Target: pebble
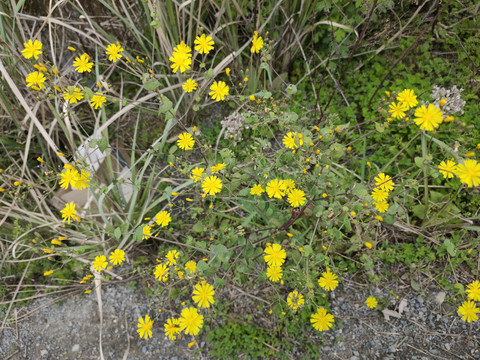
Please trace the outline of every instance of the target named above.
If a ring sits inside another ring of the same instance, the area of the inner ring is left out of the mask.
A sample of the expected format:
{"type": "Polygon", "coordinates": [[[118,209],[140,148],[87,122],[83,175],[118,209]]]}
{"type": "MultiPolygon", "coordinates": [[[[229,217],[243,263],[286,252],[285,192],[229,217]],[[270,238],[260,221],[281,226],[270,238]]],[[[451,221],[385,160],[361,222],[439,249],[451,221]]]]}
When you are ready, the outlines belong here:
{"type": "Polygon", "coordinates": [[[70,351],[74,352],[78,352],[80,350],[80,346],[79,344],[75,344],[72,348],[72,350],[70,351]]]}
{"type": "Polygon", "coordinates": [[[42,357],[44,357],[48,355],[48,351],[44,349],[43,351],[42,349],[40,353],[42,357]]]}

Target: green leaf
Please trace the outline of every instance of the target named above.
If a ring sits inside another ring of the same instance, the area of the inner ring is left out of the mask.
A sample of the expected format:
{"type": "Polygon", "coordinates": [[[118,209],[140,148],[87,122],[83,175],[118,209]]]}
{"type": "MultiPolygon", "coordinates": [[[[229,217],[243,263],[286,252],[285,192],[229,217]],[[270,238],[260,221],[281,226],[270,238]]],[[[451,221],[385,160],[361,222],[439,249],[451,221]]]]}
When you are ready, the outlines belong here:
{"type": "Polygon", "coordinates": [[[204,77],[205,75],[205,79],[209,79],[213,77],[213,69],[210,68],[205,74],[204,77]]]}
{"type": "Polygon", "coordinates": [[[297,91],[297,87],[293,84],[289,84],[287,88],[286,89],[287,94],[292,95],[296,93],[297,91]]]}
{"type": "Polygon", "coordinates": [[[230,251],[223,245],[213,245],[212,244],[211,249],[216,255],[219,260],[223,262],[227,262],[230,258],[230,251]]]}
{"type": "Polygon", "coordinates": [[[149,80],[144,81],[144,88],[148,91],[152,91],[158,88],[161,84],[159,80],[155,79],[147,79],[149,80]]]}
{"type": "Polygon", "coordinates": [[[150,23],[150,27],[151,26],[155,28],[159,28],[161,26],[161,22],[158,20],[154,20],[150,23]]]}
{"type": "Polygon", "coordinates": [[[303,252],[306,257],[310,256],[313,252],[313,250],[311,246],[309,245],[307,245],[303,247],[303,252]]]}
{"type": "Polygon", "coordinates": [[[443,244],[445,247],[448,253],[453,257],[456,255],[455,245],[452,243],[450,239],[445,239],[443,244]]]}
{"type": "Polygon", "coordinates": [[[114,235],[117,240],[119,240],[120,236],[121,238],[122,232],[121,230],[118,226],[114,231],[114,235]]]}
{"type": "Polygon", "coordinates": [[[411,280],[411,287],[416,291],[420,291],[420,287],[418,283],[413,280],[411,280]]]}
{"type": "Polygon", "coordinates": [[[166,96],[162,95],[161,98],[162,103],[161,104],[159,108],[159,113],[165,113],[172,109],[173,105],[173,104],[166,96]]]}
{"type": "Polygon", "coordinates": [[[385,129],[385,126],[384,125],[379,123],[375,123],[375,127],[376,129],[379,133],[383,133],[385,129]]]}
{"type": "Polygon", "coordinates": [[[93,91],[90,88],[86,87],[85,88],[85,93],[84,97],[87,101],[92,99],[93,95],[93,91]]]}
{"type": "Polygon", "coordinates": [[[415,205],[417,206],[413,206],[412,210],[414,215],[420,219],[422,219],[422,221],[425,217],[425,205],[415,205]]]}

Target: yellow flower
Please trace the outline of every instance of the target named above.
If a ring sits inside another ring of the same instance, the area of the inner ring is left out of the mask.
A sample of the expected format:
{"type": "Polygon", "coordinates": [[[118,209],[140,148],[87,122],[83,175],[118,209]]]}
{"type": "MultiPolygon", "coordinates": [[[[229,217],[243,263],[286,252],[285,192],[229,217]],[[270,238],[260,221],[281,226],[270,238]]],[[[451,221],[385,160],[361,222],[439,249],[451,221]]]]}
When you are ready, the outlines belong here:
{"type": "Polygon", "coordinates": [[[406,111],[407,110],[414,107],[418,105],[417,96],[415,95],[413,90],[409,89],[404,90],[398,94],[397,99],[398,102],[406,107],[406,111]]]}
{"type": "Polygon", "coordinates": [[[419,125],[421,130],[431,131],[439,126],[439,125],[443,120],[443,114],[440,109],[436,107],[432,104],[428,104],[428,108],[422,105],[421,107],[416,109],[415,114],[415,118],[414,120],[417,125],[419,125]]]}
{"type": "Polygon", "coordinates": [[[263,48],[263,41],[262,37],[259,37],[257,31],[254,31],[254,34],[252,42],[251,53],[258,53],[259,51],[259,50],[263,48]]]}
{"type": "Polygon", "coordinates": [[[469,300],[464,302],[463,303],[458,309],[458,314],[462,316],[462,320],[467,322],[470,323],[470,322],[478,320],[478,316],[477,313],[480,312],[480,309],[476,307],[476,306],[475,302],[469,300]]]}
{"type": "Polygon", "coordinates": [[[439,104],[440,106],[441,107],[442,107],[446,104],[447,100],[448,99],[444,98],[442,99],[441,99],[439,104]]]}
{"type": "Polygon", "coordinates": [[[220,163],[212,167],[210,167],[210,168],[212,172],[212,174],[213,174],[222,170],[226,167],[226,164],[224,163],[220,163]]]}
{"type": "Polygon", "coordinates": [[[377,187],[373,189],[371,195],[375,202],[376,201],[386,201],[388,197],[388,191],[382,189],[377,187]]]}
{"type": "Polygon", "coordinates": [[[377,305],[378,304],[376,298],[371,296],[369,297],[368,297],[365,303],[366,303],[366,304],[369,308],[374,309],[377,305]]]}
{"type": "Polygon", "coordinates": [[[102,92],[96,92],[95,95],[93,95],[90,101],[90,103],[94,109],[102,108],[104,103],[106,103],[106,99],[102,92]]]}
{"type": "Polygon", "coordinates": [[[373,206],[374,204],[376,209],[377,210],[381,213],[383,213],[387,211],[389,207],[389,204],[385,201],[376,201],[378,202],[373,202],[373,206]]]}
{"type": "Polygon", "coordinates": [[[65,189],[69,189],[68,188],[69,185],[74,183],[74,180],[77,175],[78,175],[78,171],[75,169],[67,169],[67,170],[61,173],[60,176],[61,178],[59,183],[61,188],[65,189]]]}
{"type": "Polygon", "coordinates": [[[270,198],[274,197],[280,199],[285,195],[286,187],[285,183],[284,182],[277,179],[275,179],[267,183],[266,190],[267,193],[270,198]]]}
{"type": "Polygon", "coordinates": [[[169,268],[168,268],[167,264],[160,264],[156,266],[154,274],[155,278],[159,280],[160,281],[166,282],[168,279],[168,272],[169,268]]]}
{"type": "Polygon", "coordinates": [[[195,80],[189,79],[182,85],[183,90],[187,93],[192,92],[197,89],[198,85],[195,80]]]}
{"type": "Polygon", "coordinates": [[[298,293],[298,291],[293,291],[288,294],[287,301],[288,306],[294,310],[295,311],[297,311],[304,303],[304,299],[303,295],[298,293]]]}
{"type": "Polygon", "coordinates": [[[190,134],[186,132],[180,134],[178,140],[177,139],[177,144],[180,149],[187,150],[192,150],[195,142],[191,134],[190,134]]]}
{"type": "Polygon", "coordinates": [[[317,309],[317,313],[312,314],[311,317],[310,321],[315,329],[319,331],[326,331],[330,329],[334,321],[334,316],[326,312],[328,311],[322,307],[321,307],[317,309]]]}
{"type": "Polygon", "coordinates": [[[477,280],[476,280],[471,283],[467,285],[467,289],[466,291],[468,294],[468,298],[475,301],[480,301],[480,282],[477,280]]]}
{"type": "Polygon", "coordinates": [[[449,116],[445,118],[444,121],[445,123],[450,122],[454,120],[454,117],[453,116],[449,116]]]}
{"type": "Polygon", "coordinates": [[[381,216],[377,215],[376,217],[375,215],[375,219],[381,221],[383,221],[383,218],[381,216]]]}
{"type": "Polygon", "coordinates": [[[369,242],[365,242],[364,245],[369,249],[373,248],[372,247],[372,244],[369,242]]]}
{"type": "Polygon", "coordinates": [[[267,277],[273,282],[278,282],[282,277],[283,276],[282,269],[280,266],[269,266],[267,269],[267,277]]]}
{"type": "Polygon", "coordinates": [[[106,54],[109,55],[108,60],[109,60],[115,63],[118,60],[123,56],[120,53],[124,51],[124,50],[120,45],[118,41],[117,40],[116,44],[111,44],[107,46],[106,50],[106,54]]]}
{"type": "Polygon", "coordinates": [[[63,93],[63,97],[70,103],[74,104],[83,99],[83,93],[82,93],[80,88],[74,87],[76,88],[70,87],[63,93]]]}
{"type": "Polygon", "coordinates": [[[179,319],[175,318],[171,318],[167,319],[167,321],[164,325],[165,331],[165,335],[171,340],[175,340],[177,335],[179,334],[181,330],[179,325],[180,323],[179,319]]]}
{"type": "Polygon", "coordinates": [[[36,71],[27,75],[26,79],[27,85],[27,87],[31,87],[36,90],[39,90],[46,87],[43,83],[44,83],[46,79],[44,75],[40,72],[36,71]]]}
{"type": "Polygon", "coordinates": [[[376,182],[376,186],[383,190],[388,192],[392,190],[393,190],[394,186],[395,185],[390,176],[383,173],[379,173],[377,177],[374,178],[375,182],[376,182]]]}
{"type": "Polygon", "coordinates": [[[167,261],[166,264],[169,265],[176,265],[176,258],[177,260],[179,256],[179,252],[176,250],[172,250],[168,252],[166,256],[167,261]]]}
{"type": "Polygon", "coordinates": [[[157,225],[161,225],[163,227],[167,226],[171,221],[171,216],[169,212],[165,211],[160,211],[155,217],[155,223],[156,221],[157,225]]]}
{"type": "Polygon", "coordinates": [[[115,249],[114,251],[110,253],[109,261],[114,265],[120,265],[124,262],[125,258],[125,253],[123,250],[119,249],[115,249]]]}
{"type": "Polygon", "coordinates": [[[94,261],[93,261],[92,265],[95,271],[100,272],[103,270],[101,269],[105,269],[108,263],[106,257],[107,256],[102,255],[100,256],[96,256],[94,261]]]}
{"type": "Polygon", "coordinates": [[[93,62],[90,63],[90,56],[85,53],[80,56],[81,57],[76,57],[73,63],[73,65],[78,73],[89,72],[91,72],[91,70],[93,66],[93,62]]]}
{"type": "Polygon", "coordinates": [[[328,291],[334,290],[338,285],[337,275],[333,274],[328,268],[327,271],[322,273],[322,275],[318,280],[319,286],[323,288],[328,291]]]}
{"type": "Polygon", "coordinates": [[[298,148],[298,146],[303,144],[303,142],[301,138],[297,132],[288,132],[284,137],[282,141],[286,148],[290,149],[294,149],[298,148]],[[298,143],[300,145],[297,145],[297,141],[298,143]]]}
{"type": "Polygon", "coordinates": [[[256,195],[261,196],[262,193],[266,191],[264,190],[263,190],[260,184],[255,184],[251,189],[250,194],[252,195],[256,195]]]}
{"type": "Polygon", "coordinates": [[[76,219],[75,213],[76,215],[77,211],[75,209],[75,203],[71,202],[66,204],[64,209],[61,210],[62,218],[63,218],[62,221],[64,222],[68,220],[68,224],[70,224],[70,220],[73,218],[76,219]]]}
{"type": "Polygon", "coordinates": [[[213,286],[209,284],[204,281],[202,281],[202,282],[196,285],[194,289],[192,298],[194,302],[198,304],[199,307],[208,308],[210,307],[210,304],[214,304],[214,301],[213,296],[215,293],[213,286]]]}
{"type": "Polygon", "coordinates": [[[391,113],[393,117],[397,119],[401,119],[405,117],[405,112],[407,109],[407,107],[403,104],[399,102],[396,105],[393,101],[393,103],[389,105],[389,113],[391,113]]]}
{"type": "Polygon", "coordinates": [[[44,253],[48,254],[52,254],[56,252],[55,251],[50,249],[46,249],[45,247],[44,252],[44,253]]]}
{"type": "Polygon", "coordinates": [[[180,72],[182,73],[190,69],[191,63],[191,50],[182,40],[181,44],[174,48],[174,51],[172,55],[169,59],[172,63],[171,68],[175,74],[180,68],[180,72]]]}
{"type": "Polygon", "coordinates": [[[54,238],[54,239],[51,240],[51,243],[54,245],[60,246],[62,245],[61,241],[58,240],[54,238]]]}
{"type": "Polygon", "coordinates": [[[211,37],[207,36],[204,34],[200,35],[202,36],[197,36],[194,42],[195,46],[194,49],[196,50],[201,54],[208,54],[210,51],[214,49],[213,44],[214,46],[214,42],[211,37]]]}
{"type": "Polygon", "coordinates": [[[252,101],[256,100],[255,99],[255,96],[254,95],[250,95],[249,99],[252,101]]]}
{"type": "Polygon", "coordinates": [[[279,244],[274,243],[274,244],[269,245],[265,248],[264,252],[265,254],[264,259],[268,266],[278,267],[282,265],[285,261],[286,257],[286,253],[284,249],[281,248],[283,247],[279,244]]]}
{"type": "Polygon", "coordinates": [[[149,236],[151,236],[151,227],[149,225],[145,225],[142,230],[143,236],[142,235],[142,240],[148,239],[149,236]]]}
{"type": "Polygon", "coordinates": [[[445,178],[453,178],[454,176],[457,165],[456,164],[453,160],[448,160],[447,162],[443,161],[442,161],[438,167],[440,172],[443,176],[445,178]]]}
{"type": "Polygon", "coordinates": [[[28,40],[27,43],[24,43],[24,48],[22,51],[22,55],[27,59],[31,59],[29,58],[34,57],[36,61],[37,60],[39,55],[42,54],[42,45],[43,45],[40,41],[36,40],[33,43],[32,40],[28,40]]]}
{"type": "Polygon", "coordinates": [[[185,264],[185,269],[187,269],[191,274],[195,273],[197,266],[196,262],[195,262],[191,260],[185,264]]]}
{"type": "Polygon", "coordinates": [[[469,187],[477,186],[480,185],[480,164],[478,164],[476,160],[469,160],[464,160],[464,164],[458,164],[456,168],[455,174],[459,177],[461,182],[465,184],[469,187]]]}
{"type": "Polygon", "coordinates": [[[350,214],[353,218],[354,217],[356,216],[356,212],[355,211],[351,211],[350,214]]]}
{"type": "Polygon", "coordinates": [[[44,276],[48,276],[52,274],[53,274],[54,271],[53,270],[49,270],[49,271],[44,272],[44,276]]]}
{"type": "Polygon", "coordinates": [[[81,173],[76,172],[76,173],[71,184],[72,184],[72,188],[79,190],[90,187],[89,182],[91,180],[91,176],[90,173],[83,169],[82,168],[81,173]]]}
{"type": "Polygon", "coordinates": [[[215,194],[220,192],[222,188],[222,183],[220,179],[216,176],[209,176],[211,177],[206,177],[202,184],[202,187],[205,194],[210,195],[215,195],[215,194]]]}
{"type": "Polygon", "coordinates": [[[302,206],[305,202],[306,200],[304,191],[297,189],[292,189],[288,194],[288,201],[292,207],[297,207],[302,206]]]}
{"type": "Polygon", "coordinates": [[[230,68],[226,68],[225,71],[227,76],[230,76],[231,69],[230,68]]]}
{"type": "Polygon", "coordinates": [[[211,85],[209,94],[212,98],[214,100],[218,101],[222,100],[222,101],[226,98],[224,97],[229,95],[229,86],[227,86],[225,82],[221,81],[217,81],[219,82],[215,82],[211,85]]]}
{"type": "Polygon", "coordinates": [[[147,339],[152,336],[152,332],[151,330],[153,326],[153,322],[147,314],[144,321],[142,317],[139,318],[137,328],[138,326],[137,332],[139,333],[140,337],[140,338],[144,338],[147,339]]]}
{"type": "Polygon", "coordinates": [[[186,308],[182,310],[180,320],[179,318],[181,330],[185,330],[185,332],[188,336],[190,334],[194,336],[198,334],[200,330],[203,326],[203,316],[199,314],[197,308],[189,307],[191,308],[186,308]]]}
{"type": "Polygon", "coordinates": [[[190,178],[194,180],[194,182],[196,182],[202,179],[202,176],[205,169],[203,168],[196,167],[192,170],[192,175],[191,173],[190,178]]]}

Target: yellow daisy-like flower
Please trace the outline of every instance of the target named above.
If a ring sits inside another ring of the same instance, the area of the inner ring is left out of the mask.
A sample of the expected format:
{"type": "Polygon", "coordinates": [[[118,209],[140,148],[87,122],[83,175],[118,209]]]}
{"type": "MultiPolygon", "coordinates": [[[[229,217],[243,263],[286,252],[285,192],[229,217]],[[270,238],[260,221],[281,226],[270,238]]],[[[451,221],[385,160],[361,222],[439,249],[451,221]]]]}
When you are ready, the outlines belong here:
{"type": "Polygon", "coordinates": [[[370,297],[369,296],[365,302],[368,307],[372,309],[375,308],[376,308],[377,304],[378,304],[376,298],[371,296],[370,297]]]}
{"type": "Polygon", "coordinates": [[[302,137],[296,132],[288,132],[284,137],[282,141],[286,148],[294,150],[294,149],[298,148],[299,144],[301,146],[303,143],[302,137]]]}
{"type": "Polygon", "coordinates": [[[106,103],[106,97],[100,92],[96,92],[95,95],[93,95],[90,101],[91,106],[95,109],[102,108],[104,103],[106,103]]]}
{"type": "Polygon", "coordinates": [[[71,202],[66,204],[64,209],[61,210],[62,218],[62,220],[63,222],[68,221],[68,224],[70,224],[70,221],[73,217],[73,219],[77,219],[76,218],[77,211],[75,209],[75,203],[71,202]]]}
{"type": "Polygon", "coordinates": [[[327,270],[327,271],[322,273],[322,275],[318,280],[319,286],[323,288],[328,291],[334,290],[338,285],[337,275],[333,273],[328,269],[327,270]]]}
{"type": "Polygon", "coordinates": [[[202,183],[202,187],[205,194],[210,195],[215,195],[215,194],[220,192],[222,188],[222,183],[220,179],[216,176],[209,176],[211,177],[206,177],[204,181],[202,183]]]}
{"type": "Polygon", "coordinates": [[[197,263],[195,261],[189,260],[185,265],[185,269],[187,269],[191,274],[195,273],[197,267],[197,263]]]}
{"type": "Polygon", "coordinates": [[[182,309],[180,320],[179,318],[181,330],[185,330],[185,334],[197,335],[203,326],[203,316],[199,314],[197,309],[192,307],[182,309]]]}
{"type": "Polygon", "coordinates": [[[251,188],[250,193],[252,195],[262,196],[260,195],[265,191],[261,186],[260,184],[256,184],[251,188]]]}
{"type": "Polygon", "coordinates": [[[212,98],[214,100],[218,101],[222,100],[222,101],[226,98],[224,97],[229,95],[229,86],[227,86],[225,82],[221,81],[216,82],[216,81],[211,85],[209,94],[212,98]]]}
{"type": "Polygon", "coordinates": [[[416,109],[415,114],[415,118],[414,120],[417,125],[419,125],[421,130],[433,131],[433,129],[438,127],[443,120],[443,114],[441,110],[433,105],[429,103],[428,108],[422,105],[421,107],[416,109]]]}
{"type": "Polygon", "coordinates": [[[192,92],[197,89],[198,85],[196,81],[191,79],[188,79],[182,86],[183,90],[187,93],[192,92]]]}
{"type": "Polygon", "coordinates": [[[405,112],[407,109],[407,107],[403,104],[399,102],[397,104],[393,102],[393,103],[389,105],[389,113],[391,113],[391,116],[397,119],[403,119],[405,116],[405,112]]]}
{"type": "Polygon", "coordinates": [[[49,271],[44,272],[44,276],[48,276],[52,274],[53,274],[54,271],[53,270],[49,270],[49,271]]]}
{"type": "Polygon", "coordinates": [[[42,45],[43,45],[40,41],[36,40],[33,43],[32,40],[28,40],[27,43],[24,43],[24,48],[22,51],[22,55],[27,59],[34,57],[36,61],[37,60],[39,55],[42,54],[42,45]]]}
{"type": "Polygon", "coordinates": [[[321,307],[317,309],[317,313],[312,314],[311,317],[310,321],[315,329],[319,331],[325,331],[329,330],[332,326],[334,321],[334,316],[326,312],[328,311],[322,307],[321,307]]]}
{"type": "Polygon", "coordinates": [[[115,249],[114,251],[110,253],[109,261],[114,265],[121,265],[125,260],[125,253],[123,250],[119,249],[115,249]]]}
{"type": "Polygon", "coordinates": [[[286,257],[286,253],[284,249],[281,248],[283,247],[279,244],[274,243],[274,244],[269,245],[265,248],[264,253],[266,254],[264,257],[265,262],[267,262],[268,266],[278,267],[282,265],[285,261],[286,257]]]}
{"type": "Polygon", "coordinates": [[[375,182],[376,182],[376,186],[383,190],[388,192],[392,190],[393,190],[394,186],[395,185],[390,176],[383,173],[379,173],[377,177],[374,178],[375,182]]]}
{"type": "Polygon", "coordinates": [[[374,188],[372,191],[371,195],[375,202],[376,201],[386,201],[388,197],[388,191],[384,190],[383,190],[380,188],[374,188]]]}
{"type": "Polygon", "coordinates": [[[208,308],[210,307],[210,304],[214,304],[214,301],[213,296],[215,293],[213,286],[209,284],[204,281],[202,281],[202,282],[196,285],[194,289],[192,298],[194,302],[198,304],[199,307],[208,308]]]}
{"type": "Polygon", "coordinates": [[[476,314],[480,312],[480,309],[476,307],[476,306],[475,302],[469,300],[464,302],[463,303],[458,309],[458,314],[462,316],[462,320],[467,322],[470,323],[470,322],[478,320],[478,315],[476,314]]]}
{"type": "Polygon", "coordinates": [[[287,190],[290,190],[295,189],[295,184],[294,180],[290,179],[285,179],[287,180],[283,180],[283,184],[285,185],[287,190]]]}
{"type": "Polygon", "coordinates": [[[165,211],[160,211],[155,217],[155,223],[156,221],[157,225],[161,225],[163,227],[167,226],[171,221],[171,216],[169,212],[165,211]]]}
{"type": "Polygon", "coordinates": [[[302,306],[304,305],[304,299],[303,295],[298,293],[298,291],[292,291],[294,292],[290,292],[287,297],[287,303],[289,307],[296,311],[302,306]]]}
{"type": "Polygon", "coordinates": [[[477,280],[476,280],[471,283],[467,285],[467,289],[466,291],[468,294],[468,298],[475,301],[480,301],[480,282],[477,280]]]}
{"type": "Polygon", "coordinates": [[[63,97],[70,103],[74,104],[83,99],[84,96],[80,88],[76,87],[75,88],[71,87],[70,87],[63,93],[63,97]]]}
{"type": "Polygon", "coordinates": [[[174,51],[172,55],[169,59],[172,63],[171,68],[175,74],[178,70],[182,73],[190,69],[192,60],[191,59],[191,49],[182,41],[178,46],[174,48],[174,51]]]}
{"type": "Polygon", "coordinates": [[[149,239],[147,238],[151,236],[151,227],[149,225],[145,225],[142,230],[143,236],[142,235],[142,240],[149,239]]]}
{"type": "Polygon", "coordinates": [[[442,161],[438,167],[439,171],[443,176],[445,178],[453,178],[455,174],[455,171],[457,166],[455,162],[451,159],[452,160],[442,161]]]}
{"type": "Polygon", "coordinates": [[[144,321],[142,317],[139,318],[138,322],[138,326],[137,332],[139,333],[140,337],[140,338],[144,338],[147,339],[152,336],[152,332],[151,330],[153,326],[153,322],[147,314],[144,321]]]}
{"type": "Polygon", "coordinates": [[[90,60],[90,56],[85,53],[80,56],[81,57],[76,57],[73,63],[73,65],[78,73],[89,72],[91,72],[91,70],[93,66],[93,62],[89,62],[90,60]]]}
{"type": "Polygon", "coordinates": [[[372,203],[375,207],[378,212],[383,213],[387,211],[389,207],[389,204],[385,201],[377,201],[372,203]]]}
{"type": "Polygon", "coordinates": [[[177,144],[180,149],[187,150],[192,150],[195,142],[191,134],[190,134],[186,132],[180,134],[178,140],[177,139],[177,144]]]}
{"type": "Polygon", "coordinates": [[[465,184],[469,187],[472,187],[480,185],[480,164],[478,164],[476,160],[470,160],[465,160],[463,164],[458,164],[456,168],[455,174],[459,177],[460,181],[465,184]]]}
{"type": "Polygon", "coordinates": [[[77,190],[82,190],[85,188],[89,188],[90,186],[89,181],[90,183],[91,177],[90,173],[83,169],[82,168],[81,173],[76,172],[75,176],[74,176],[72,184],[72,188],[73,188],[77,190]]]}
{"type": "Polygon", "coordinates": [[[179,334],[181,330],[180,327],[180,323],[179,319],[175,318],[171,318],[167,319],[167,321],[164,325],[165,331],[165,335],[171,340],[175,340],[177,335],[179,334]]]}
{"type": "Polygon", "coordinates": [[[304,191],[303,191],[299,189],[292,189],[288,194],[288,201],[292,207],[297,207],[302,206],[305,202],[306,200],[304,191]]]}
{"type": "Polygon", "coordinates": [[[274,197],[280,199],[285,195],[286,187],[285,183],[283,181],[276,179],[273,180],[267,183],[266,190],[267,193],[270,198],[274,197]]]}
{"type": "Polygon", "coordinates": [[[39,90],[46,87],[43,83],[44,83],[46,79],[44,75],[40,72],[37,71],[30,73],[26,76],[27,87],[31,87],[36,90],[39,90]]]}
{"type": "Polygon", "coordinates": [[[204,34],[200,35],[202,36],[197,36],[194,42],[195,46],[194,49],[196,50],[201,54],[208,54],[210,51],[214,49],[213,44],[214,46],[214,42],[211,37],[207,36],[204,34]]]}
{"type": "Polygon", "coordinates": [[[267,277],[273,282],[278,282],[283,277],[282,268],[279,266],[269,266],[267,269],[267,277]]]}
{"type": "Polygon", "coordinates": [[[212,172],[212,174],[213,174],[222,170],[226,167],[226,164],[224,163],[220,163],[216,165],[211,167],[210,168],[212,172]]]}
{"type": "Polygon", "coordinates": [[[154,275],[157,280],[162,281],[166,282],[168,279],[168,273],[169,269],[167,265],[168,264],[160,264],[155,267],[154,275]]]}
{"type": "Polygon", "coordinates": [[[202,179],[202,176],[205,169],[203,168],[196,167],[192,170],[192,175],[191,173],[190,178],[194,180],[194,182],[196,182],[202,179]]]}
{"type": "Polygon", "coordinates": [[[174,48],[174,53],[187,54],[190,58],[191,56],[191,51],[192,51],[190,47],[186,45],[182,40],[181,43],[174,48]]]}
{"type": "Polygon", "coordinates": [[[61,178],[59,183],[61,188],[66,189],[68,189],[69,185],[74,183],[74,180],[77,175],[78,177],[78,171],[75,169],[68,169],[66,170],[60,174],[60,178],[61,178]]]}
{"type": "Polygon", "coordinates": [[[94,261],[93,261],[92,265],[95,271],[100,272],[107,267],[108,264],[106,256],[102,255],[100,256],[96,256],[94,261]]]}
{"type": "Polygon", "coordinates": [[[413,90],[410,89],[406,89],[404,90],[398,94],[397,99],[398,102],[406,107],[407,110],[414,107],[418,105],[417,96],[415,95],[413,90]]]}
{"type": "Polygon", "coordinates": [[[106,50],[106,54],[109,55],[108,60],[114,62],[114,63],[119,60],[123,56],[120,53],[124,51],[124,50],[120,45],[118,41],[117,40],[116,44],[111,44],[107,46],[106,50]]]}
{"type": "Polygon", "coordinates": [[[179,252],[176,250],[172,250],[168,252],[166,256],[167,261],[166,264],[169,265],[176,265],[176,258],[177,260],[179,256],[179,252]]]}
{"type": "Polygon", "coordinates": [[[252,41],[251,53],[258,53],[263,47],[263,41],[262,37],[259,37],[257,31],[254,31],[254,35],[252,41]]]}

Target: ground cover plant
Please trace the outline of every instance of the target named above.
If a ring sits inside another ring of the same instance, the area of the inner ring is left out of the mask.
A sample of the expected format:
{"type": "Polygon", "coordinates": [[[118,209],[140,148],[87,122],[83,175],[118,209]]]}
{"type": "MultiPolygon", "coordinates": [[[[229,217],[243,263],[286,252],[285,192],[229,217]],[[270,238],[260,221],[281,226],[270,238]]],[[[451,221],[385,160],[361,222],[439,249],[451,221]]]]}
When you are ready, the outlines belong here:
{"type": "Polygon", "coordinates": [[[197,339],[202,336],[208,342],[211,357],[288,358],[295,342],[301,342],[304,358],[318,358],[324,333],[342,328],[342,321],[330,308],[331,295],[344,279],[354,276],[371,289],[364,306],[376,311],[390,310],[390,301],[373,296],[373,290],[406,279],[414,291],[422,291],[418,278],[423,275],[449,293],[447,300],[457,308],[455,316],[470,325],[464,341],[469,344],[480,313],[478,194],[480,164],[476,159],[480,144],[478,129],[480,47],[473,30],[478,30],[476,2],[397,3],[390,1],[285,1],[262,3],[247,0],[194,2],[97,0],[85,3],[71,0],[57,3],[18,1],[0,5],[2,111],[0,176],[2,328],[8,321],[13,306],[45,293],[70,291],[95,292],[101,308],[102,286],[117,278],[140,277],[148,295],[182,300],[181,305],[160,310],[170,313],[166,323],[157,322],[158,308],[138,318],[137,331],[143,342],[160,335],[174,341],[187,337],[191,350],[201,352],[197,339]],[[252,304],[239,304],[227,294],[231,288],[251,296],[252,304]],[[259,313],[268,317],[269,327],[254,320],[259,313]]]}

